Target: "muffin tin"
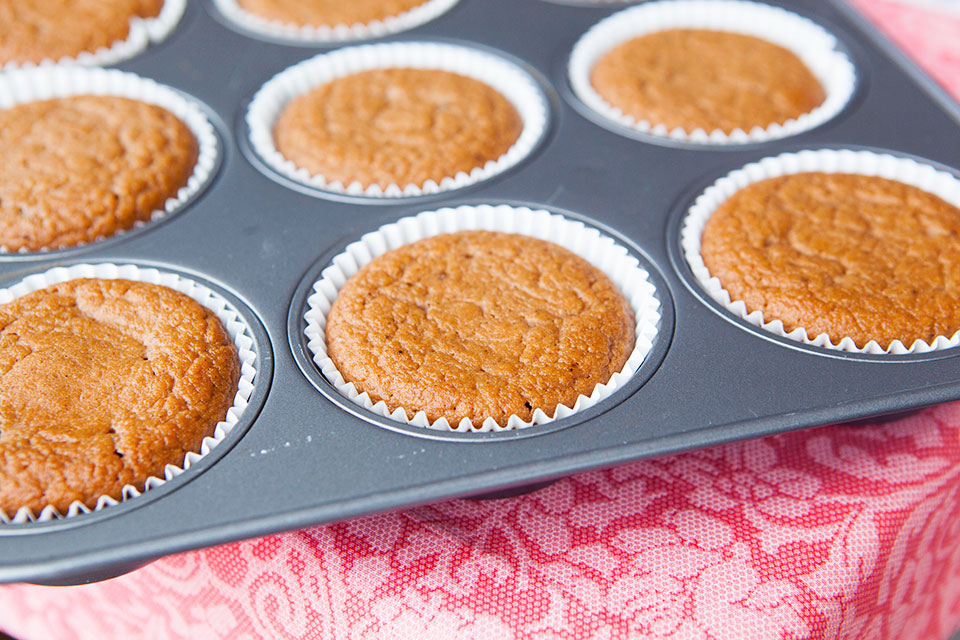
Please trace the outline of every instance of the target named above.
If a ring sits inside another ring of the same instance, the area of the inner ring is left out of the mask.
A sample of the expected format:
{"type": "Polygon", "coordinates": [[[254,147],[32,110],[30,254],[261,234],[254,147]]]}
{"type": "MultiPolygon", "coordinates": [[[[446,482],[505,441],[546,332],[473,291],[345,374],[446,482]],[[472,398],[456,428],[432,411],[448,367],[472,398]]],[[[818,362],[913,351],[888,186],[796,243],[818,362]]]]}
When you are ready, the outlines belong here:
{"type": "Polygon", "coordinates": [[[230,24],[210,0],[190,3],[172,35],[119,67],[182,91],[202,103],[221,140],[220,167],[205,190],[174,214],[120,237],[66,251],[0,255],[0,289],[55,266],[82,263],[130,263],[185,274],[225,297],[249,324],[257,355],[255,389],[239,423],[220,445],[184,473],[146,494],[95,512],[58,520],[0,525],[0,580],[68,584],[108,578],[170,553],[457,496],[475,495],[535,484],[583,470],[676,451],[830,423],[900,412],[960,398],[960,368],[956,348],[903,355],[845,353],[796,342],[767,332],[736,317],[703,291],[683,256],[679,227],[694,199],[719,177],[758,159],[811,148],[870,149],[917,158],[955,175],[960,164],[960,108],[842,1],[769,0],[810,19],[834,34],[858,71],[853,98],[835,118],[799,135],[762,143],[710,146],[645,134],[604,122],[572,94],[566,65],[577,38],[603,18],[625,7],[623,3],[564,3],[541,0],[461,0],[434,20],[378,41],[425,41],[464,45],[505,57],[527,71],[540,86],[550,107],[546,133],[527,157],[500,175],[464,188],[418,197],[366,197],[324,192],[275,172],[250,147],[245,116],[249,102],[264,83],[284,69],[335,46],[283,43],[230,24]],[[349,244],[381,226],[424,211],[481,204],[506,204],[544,210],[583,222],[614,238],[640,262],[657,290],[661,316],[656,340],[637,373],[605,400],[568,417],[526,429],[483,433],[442,432],[391,421],[343,398],[313,365],[305,336],[307,300],[321,271],[349,244]]]}

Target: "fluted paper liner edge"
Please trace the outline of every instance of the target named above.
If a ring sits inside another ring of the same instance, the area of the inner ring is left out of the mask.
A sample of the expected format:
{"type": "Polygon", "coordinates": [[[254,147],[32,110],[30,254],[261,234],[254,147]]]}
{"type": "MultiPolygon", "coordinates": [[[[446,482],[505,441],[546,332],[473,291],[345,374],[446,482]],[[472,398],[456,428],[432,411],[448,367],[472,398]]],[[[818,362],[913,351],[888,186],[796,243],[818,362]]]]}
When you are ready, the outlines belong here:
{"type": "Polygon", "coordinates": [[[64,56],[57,60],[46,58],[39,62],[16,63],[12,61],[0,66],[0,71],[4,72],[19,69],[46,68],[56,65],[68,66],[73,65],[88,67],[102,67],[109,66],[134,57],[144,51],[149,45],[159,43],[166,39],[175,28],[181,19],[186,8],[187,0],[165,0],[160,12],[156,17],[146,18],[135,16],[130,19],[130,27],[126,38],[115,42],[108,47],[103,47],[93,52],[85,51],[72,56],[64,56]]]}
{"type": "Polygon", "coordinates": [[[855,353],[900,355],[914,353],[924,353],[953,347],[960,343],[960,332],[950,336],[938,336],[929,343],[919,339],[907,347],[898,339],[885,347],[872,340],[860,349],[850,337],[842,336],[836,341],[824,333],[812,337],[802,326],[787,332],[781,320],[766,318],[762,310],[749,311],[743,301],[733,300],[717,278],[710,274],[700,253],[702,233],[708,219],[716,209],[736,192],[755,182],[784,175],[807,172],[846,173],[882,177],[914,186],[937,196],[960,208],[960,179],[947,172],[909,158],[863,150],[844,150],[822,149],[783,154],[751,163],[722,177],[703,192],[689,209],[680,229],[680,240],[683,254],[699,285],[711,298],[732,314],[763,330],[795,341],[828,349],[855,353]]]}
{"type": "Polygon", "coordinates": [[[237,0],[213,0],[214,4],[224,17],[243,29],[267,37],[305,44],[334,44],[381,37],[409,30],[431,21],[450,10],[459,0],[430,0],[409,10],[399,14],[363,23],[326,25],[302,25],[265,18],[247,10],[240,6],[237,0]]]}
{"type": "Polygon", "coordinates": [[[468,432],[502,431],[529,427],[566,417],[595,405],[611,395],[629,381],[642,364],[658,337],[661,302],[647,272],[622,244],[586,224],[546,211],[506,205],[478,205],[428,211],[390,223],[352,243],[325,268],[307,300],[305,333],[314,362],[324,376],[344,397],[380,416],[411,425],[443,431],[468,432]],[[634,311],[636,323],[634,348],[623,367],[605,383],[597,384],[590,396],[580,395],[572,408],[560,404],[550,416],[542,408],[536,408],[531,421],[526,422],[512,414],[504,427],[489,417],[477,428],[466,417],[453,426],[444,417],[430,423],[423,411],[414,411],[399,407],[391,411],[384,402],[373,403],[367,394],[358,392],[353,383],[346,382],[327,354],[325,338],[326,315],[343,284],[363,266],[387,251],[431,236],[473,229],[518,233],[553,242],[580,256],[605,273],[619,289],[634,311]]]}
{"type": "Polygon", "coordinates": [[[122,496],[119,501],[107,495],[100,496],[92,510],[78,500],[71,504],[65,514],[50,506],[44,507],[38,515],[24,506],[11,516],[0,510],[0,524],[21,524],[31,522],[42,522],[79,516],[128,501],[159,487],[188,470],[222,442],[238,423],[247,406],[256,382],[258,358],[252,331],[243,316],[224,298],[200,282],[170,271],[131,264],[118,264],[105,262],[77,264],[65,267],[58,267],[26,277],[15,285],[0,290],[0,304],[6,304],[19,297],[55,284],[81,278],[124,279],[166,286],[185,294],[215,313],[236,345],[241,366],[241,375],[233,403],[222,420],[215,426],[214,435],[203,438],[199,452],[188,452],[182,465],[166,464],[163,478],[152,476],[146,479],[143,491],[132,485],[122,487],[122,496]]]}
{"type": "MultiPolygon", "coordinates": [[[[55,66],[18,70],[0,74],[0,110],[30,102],[79,95],[115,96],[137,100],[164,108],[182,121],[195,137],[198,145],[198,156],[191,175],[175,195],[164,202],[163,208],[153,211],[149,220],[139,221],[129,228],[117,231],[109,236],[100,237],[91,242],[34,252],[22,251],[18,253],[40,255],[92,244],[108,238],[113,238],[163,218],[182,208],[208,184],[215,172],[220,151],[218,137],[212,124],[198,104],[172,88],[136,74],[112,69],[55,66]]],[[[0,247],[0,253],[9,253],[5,248],[0,247]]]]}
{"type": "Polygon", "coordinates": [[[246,116],[252,148],[271,169],[292,180],[327,192],[373,198],[418,196],[458,189],[490,178],[515,166],[530,154],[545,133],[549,116],[548,101],[532,76],[515,64],[497,55],[465,46],[430,42],[403,42],[349,47],[313,57],[286,69],[264,84],[251,101],[246,116]],[[385,68],[411,68],[443,70],[474,78],[500,92],[517,110],[523,122],[523,128],[517,141],[500,157],[470,171],[417,184],[379,186],[355,182],[345,185],[338,181],[330,182],[321,174],[313,175],[284,157],[275,147],[273,131],[277,118],[290,101],[314,88],[338,78],[369,70],[385,68]]]}
{"type": "Polygon", "coordinates": [[[622,10],[597,23],[580,38],[573,48],[568,66],[569,79],[574,93],[584,105],[613,123],[651,136],[708,145],[732,145],[758,143],[784,138],[817,127],[838,115],[852,97],[856,83],[856,71],[852,62],[838,47],[837,38],[815,22],[780,8],[745,0],[658,0],[622,10]],[[699,128],[691,132],[679,127],[671,129],[659,123],[636,119],[607,102],[593,87],[590,78],[594,65],[611,49],[631,39],[652,33],[677,28],[716,30],[755,36],[788,49],[799,57],[819,81],[826,94],[824,102],[812,111],[784,122],[755,127],[749,131],[737,129],[729,133],[719,129],[709,131],[699,128]]]}

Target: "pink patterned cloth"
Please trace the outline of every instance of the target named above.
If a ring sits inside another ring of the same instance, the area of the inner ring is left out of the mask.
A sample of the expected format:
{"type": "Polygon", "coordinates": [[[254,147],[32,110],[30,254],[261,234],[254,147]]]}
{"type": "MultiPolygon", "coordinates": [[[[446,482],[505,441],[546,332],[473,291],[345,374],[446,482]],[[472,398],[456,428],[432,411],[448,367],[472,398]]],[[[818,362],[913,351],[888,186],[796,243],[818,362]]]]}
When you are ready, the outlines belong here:
{"type": "MultiPolygon", "coordinates": [[[[897,422],[869,427],[827,427],[740,443],[578,475],[526,496],[489,502],[455,501],[168,557],[125,577],[81,587],[0,586],[0,628],[23,640],[70,638],[239,638],[554,639],[653,637],[679,640],[945,638],[960,625],[960,403],[933,408],[897,422]]],[[[873,19],[893,32],[899,41],[960,99],[960,19],[879,0],[855,0],[873,19]]]]}
{"type": "Polygon", "coordinates": [[[956,99],[960,100],[960,9],[960,0],[948,0],[955,5],[952,13],[936,9],[934,4],[927,8],[903,2],[893,2],[885,0],[850,0],[879,26],[935,79],[949,91],[956,99]]]}
{"type": "Polygon", "coordinates": [[[23,639],[76,638],[352,638],[423,640],[629,638],[716,639],[945,638],[960,622],[960,406],[952,403],[891,424],[868,427],[828,427],[740,443],[578,475],[527,496],[488,502],[456,501],[214,548],[163,559],[128,576],[85,587],[55,588],[20,585],[0,587],[0,616],[7,631],[23,639]]]}

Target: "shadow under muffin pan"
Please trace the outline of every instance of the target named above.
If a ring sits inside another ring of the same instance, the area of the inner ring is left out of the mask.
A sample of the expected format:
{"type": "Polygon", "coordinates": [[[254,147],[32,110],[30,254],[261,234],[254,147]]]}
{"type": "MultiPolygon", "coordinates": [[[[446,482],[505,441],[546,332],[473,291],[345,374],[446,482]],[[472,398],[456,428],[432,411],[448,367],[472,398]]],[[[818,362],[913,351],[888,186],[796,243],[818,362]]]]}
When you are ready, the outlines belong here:
{"type": "MultiPolygon", "coordinates": [[[[960,162],[960,108],[840,0],[771,0],[767,3],[803,15],[838,37],[857,70],[856,95],[843,111],[823,125],[788,138],[743,146],[651,144],[600,125],[585,115],[566,85],[566,69],[574,43],[596,23],[629,5],[615,3],[563,4],[538,0],[461,0],[437,18],[380,42],[441,42],[499,52],[521,64],[543,87],[550,109],[550,130],[529,157],[491,180],[421,199],[393,198],[374,206],[362,199],[319,197],[275,182],[241,153],[247,132],[238,126],[222,136],[222,165],[213,183],[183,211],[151,229],[83,247],[85,261],[151,265],[212,284],[263,329],[258,376],[273,364],[256,418],[186,473],[148,494],[98,512],[56,522],[0,526],[0,580],[65,584],[107,577],[167,554],[459,496],[475,495],[543,482],[584,470],[731,441],[903,411],[960,398],[960,350],[898,356],[847,354],[796,343],[750,328],[712,304],[676,260],[681,212],[716,179],[764,157],[817,148],[877,148],[955,170],[960,162]],[[393,425],[340,397],[306,356],[302,317],[308,288],[336,253],[371,230],[421,212],[488,203],[547,209],[584,222],[627,248],[647,269],[661,297],[664,319],[654,350],[627,385],[596,406],[553,423],[500,433],[440,433],[406,425],[393,425]]],[[[248,98],[278,73],[333,46],[281,44],[250,36],[224,25],[209,1],[189,3],[179,26],[161,45],[120,64],[121,68],[177,89],[210,107],[212,122],[242,123],[248,98]]],[[[62,262],[54,253],[0,260],[0,289],[62,262]]]]}

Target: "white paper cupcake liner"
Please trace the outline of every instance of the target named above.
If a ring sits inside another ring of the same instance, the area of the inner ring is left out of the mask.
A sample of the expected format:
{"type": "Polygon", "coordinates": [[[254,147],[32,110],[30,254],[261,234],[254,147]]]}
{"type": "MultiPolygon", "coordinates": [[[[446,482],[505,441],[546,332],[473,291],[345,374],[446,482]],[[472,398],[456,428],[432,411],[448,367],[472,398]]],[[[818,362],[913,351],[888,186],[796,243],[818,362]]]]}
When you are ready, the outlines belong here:
{"type": "Polygon", "coordinates": [[[292,42],[321,44],[340,43],[381,37],[412,29],[433,20],[446,12],[456,4],[459,0],[430,0],[404,13],[366,23],[308,26],[267,19],[242,8],[236,0],[213,0],[214,4],[224,17],[246,30],[274,39],[288,40],[292,42]]]}
{"type": "Polygon", "coordinates": [[[128,35],[126,39],[114,42],[110,47],[103,47],[93,52],[82,52],[74,56],[66,56],[57,60],[45,59],[38,64],[32,62],[19,64],[12,61],[0,67],[0,71],[8,71],[20,68],[48,67],[54,65],[109,66],[136,56],[150,45],[163,41],[174,29],[179,22],[186,8],[186,0],[164,0],[161,11],[157,16],[150,18],[131,17],[128,35]]]}
{"type": "MultiPolygon", "coordinates": [[[[77,95],[103,95],[118,96],[137,100],[164,108],[181,120],[192,132],[198,143],[198,156],[192,174],[185,185],[179,189],[175,197],[168,198],[163,207],[152,212],[150,222],[156,221],[178,210],[203,189],[215,172],[219,150],[218,139],[212,124],[198,105],[172,88],[129,72],[96,68],[54,66],[31,69],[23,69],[0,74],[0,110],[24,103],[77,95]]],[[[108,237],[115,237],[133,229],[143,227],[149,221],[137,221],[131,229],[119,230],[108,237]]],[[[7,253],[6,249],[0,245],[0,253],[7,253]]],[[[95,242],[106,238],[98,237],[95,242]]],[[[41,252],[58,250],[50,249],[41,252]]]]}
{"type": "Polygon", "coordinates": [[[297,182],[329,192],[374,198],[416,196],[462,188],[506,171],[527,157],[545,133],[548,119],[547,99],[532,77],[516,65],[498,56],[464,46],[424,42],[402,42],[351,47],[316,56],[287,69],[272,78],[254,96],[246,116],[252,147],[273,170],[297,182]],[[275,147],[273,129],[278,116],[291,100],[334,79],[365,71],[383,68],[413,68],[442,70],[468,76],[484,83],[501,93],[518,111],[523,123],[522,133],[511,148],[497,160],[488,161],[484,166],[436,181],[428,180],[424,184],[390,185],[386,188],[354,182],[345,186],[340,181],[328,182],[323,175],[312,175],[284,157],[275,147]]]}
{"type": "Polygon", "coordinates": [[[768,157],[727,174],[703,192],[690,208],[681,228],[680,237],[683,253],[700,287],[726,310],[755,326],[781,337],[828,349],[858,353],[899,355],[913,353],[924,353],[953,347],[960,343],[960,332],[950,336],[938,336],[930,343],[918,340],[908,347],[897,339],[885,348],[873,340],[861,348],[857,347],[853,339],[845,336],[835,343],[825,332],[811,337],[803,327],[787,332],[781,320],[765,318],[762,309],[749,312],[744,301],[733,300],[717,278],[711,275],[701,256],[701,236],[707,221],[717,208],[735,193],[749,185],[770,178],[791,174],[810,172],[858,174],[886,178],[914,186],[939,197],[952,205],[960,207],[960,179],[949,173],[909,158],[864,151],[821,149],[782,154],[775,157],[768,157]]]}
{"type": "Polygon", "coordinates": [[[656,340],[661,316],[659,298],[647,272],[625,248],[610,237],[585,224],[547,211],[504,205],[481,205],[441,209],[403,218],[365,235],[334,258],[313,287],[314,292],[307,300],[305,335],[315,363],[326,378],[341,394],[357,404],[379,415],[402,423],[441,431],[480,432],[514,430],[563,418],[601,402],[625,384],[640,367],[656,340]],[[530,422],[511,414],[505,427],[489,416],[478,429],[466,417],[453,426],[444,417],[430,423],[422,410],[416,412],[400,407],[391,412],[383,401],[374,404],[367,393],[359,393],[352,383],[346,382],[327,354],[325,336],[326,316],[344,283],[363,266],[389,250],[435,235],[475,229],[522,234],[556,243],[585,259],[603,272],[611,279],[631,305],[636,318],[635,345],[624,366],[605,383],[597,384],[590,396],[580,395],[572,408],[561,404],[549,415],[537,407],[530,422]]]}
{"type": "Polygon", "coordinates": [[[851,99],[856,83],[855,67],[846,55],[837,49],[837,38],[811,20],[779,8],[743,0],[660,0],[625,9],[601,21],[584,34],[573,48],[568,69],[571,85],[577,97],[588,107],[613,123],[653,136],[710,145],[750,144],[783,138],[817,127],[837,115],[851,99]],[[620,44],[643,35],[676,28],[700,29],[730,32],[758,37],[790,50],[800,58],[820,82],[826,94],[825,100],[819,107],[795,119],[745,131],[737,129],[729,134],[719,129],[709,132],[699,128],[689,132],[680,127],[669,130],[664,124],[636,119],[610,104],[593,88],[590,79],[592,70],[601,57],[620,44]]]}
{"type": "Polygon", "coordinates": [[[222,421],[216,425],[214,435],[203,439],[200,451],[187,453],[182,466],[166,464],[163,478],[152,476],[147,479],[143,492],[132,485],[123,486],[122,497],[119,502],[108,495],[100,496],[93,510],[78,500],[71,504],[66,513],[61,513],[52,506],[47,506],[38,514],[27,508],[21,508],[11,517],[0,508],[0,523],[13,524],[40,522],[73,517],[112,506],[139,496],[182,474],[206,455],[228,436],[240,419],[254,390],[257,362],[253,333],[241,314],[224,298],[199,282],[171,272],[128,264],[96,263],[54,268],[42,273],[32,275],[8,288],[0,289],[0,304],[6,304],[19,297],[58,283],[81,278],[124,279],[166,286],[187,295],[215,313],[236,345],[241,365],[241,376],[233,404],[222,421]]]}

